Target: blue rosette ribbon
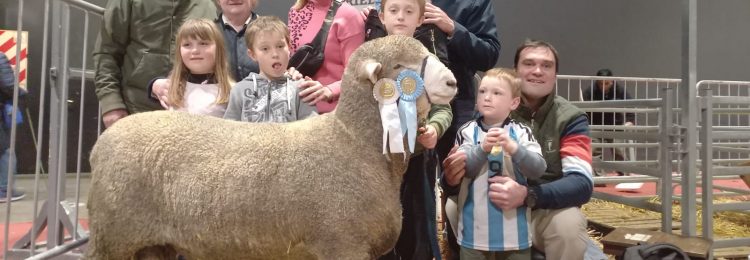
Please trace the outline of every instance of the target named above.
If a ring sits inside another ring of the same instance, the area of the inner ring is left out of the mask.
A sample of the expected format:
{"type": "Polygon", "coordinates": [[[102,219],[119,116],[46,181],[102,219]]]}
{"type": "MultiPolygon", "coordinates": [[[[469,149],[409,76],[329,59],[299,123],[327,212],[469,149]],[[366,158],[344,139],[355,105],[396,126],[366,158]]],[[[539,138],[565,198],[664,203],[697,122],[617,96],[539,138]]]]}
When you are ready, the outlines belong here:
{"type": "Polygon", "coordinates": [[[417,127],[416,100],[424,91],[424,81],[416,71],[410,70],[403,70],[398,76],[396,80],[396,85],[398,90],[401,94],[398,104],[398,106],[401,123],[402,134],[408,136],[409,151],[413,153],[414,151],[417,133],[417,127]]]}

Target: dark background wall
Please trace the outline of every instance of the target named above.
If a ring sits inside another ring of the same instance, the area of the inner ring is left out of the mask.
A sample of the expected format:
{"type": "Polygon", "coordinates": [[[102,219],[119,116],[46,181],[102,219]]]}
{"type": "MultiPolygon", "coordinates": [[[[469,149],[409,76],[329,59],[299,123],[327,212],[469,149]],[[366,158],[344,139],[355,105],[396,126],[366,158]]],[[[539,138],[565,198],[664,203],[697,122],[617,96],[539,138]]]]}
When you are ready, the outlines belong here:
{"type": "MultiPolygon", "coordinates": [[[[616,75],[638,77],[681,78],[681,52],[683,0],[584,0],[546,1],[534,0],[519,1],[493,0],[502,47],[499,66],[511,67],[516,46],[526,38],[544,39],[557,47],[561,57],[561,74],[590,75],[600,68],[606,67],[612,69],[616,75]]],[[[750,0],[722,0],[718,1],[698,1],[698,80],[708,79],[750,81],[750,0]]],[[[24,28],[29,31],[29,65],[30,111],[34,118],[38,112],[38,89],[40,85],[44,1],[25,1],[23,18],[24,28]]],[[[93,45],[100,24],[98,18],[92,15],[90,31],[87,36],[83,35],[83,12],[72,11],[71,46],[78,46],[71,50],[71,67],[81,67],[82,45],[86,38],[90,49],[93,45]]],[[[27,123],[20,129],[18,139],[19,166],[21,172],[33,172],[35,152],[31,140],[31,131],[27,123]]],[[[69,155],[75,155],[77,142],[78,108],[81,93],[79,81],[71,82],[69,113],[71,117],[69,155]]],[[[18,0],[1,0],[0,5],[0,29],[15,29],[18,9],[18,0]]],[[[292,1],[259,0],[258,13],[278,16],[285,20],[292,1]]],[[[84,146],[90,147],[94,140],[90,135],[96,131],[95,114],[87,111],[96,110],[95,102],[88,102],[85,124],[84,146]]],[[[93,4],[104,6],[107,0],[88,0],[93,4]]],[[[90,81],[85,96],[93,101],[90,81]]],[[[87,68],[92,69],[89,50],[87,54],[87,68]]],[[[74,169],[75,161],[68,161],[69,169],[74,169]]],[[[52,23],[50,29],[59,29],[58,24],[52,23]]],[[[32,118],[36,126],[38,120],[32,118]]]]}
{"type": "MultiPolygon", "coordinates": [[[[618,76],[680,78],[683,0],[567,0],[563,1],[537,0],[518,1],[496,0],[493,3],[502,47],[499,66],[511,67],[516,47],[526,38],[541,39],[551,42],[561,54],[561,74],[590,75],[600,68],[605,67],[611,68],[618,76]]],[[[698,79],[737,80],[750,80],[750,0],[723,0],[719,1],[698,1],[698,79]]],[[[292,2],[260,1],[258,13],[276,15],[286,19],[288,8],[292,2]]]]}

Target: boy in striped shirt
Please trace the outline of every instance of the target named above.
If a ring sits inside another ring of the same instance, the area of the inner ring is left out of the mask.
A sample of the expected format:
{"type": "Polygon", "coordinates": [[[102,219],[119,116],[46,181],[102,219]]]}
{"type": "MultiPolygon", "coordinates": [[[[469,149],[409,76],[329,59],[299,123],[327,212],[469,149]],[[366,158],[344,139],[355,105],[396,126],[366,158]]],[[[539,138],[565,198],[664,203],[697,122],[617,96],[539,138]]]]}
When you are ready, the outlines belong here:
{"type": "Polygon", "coordinates": [[[459,215],[457,239],[461,249],[460,256],[462,260],[469,259],[531,259],[531,232],[529,223],[530,209],[523,205],[517,208],[508,208],[497,200],[498,192],[505,188],[501,176],[508,177],[525,186],[527,178],[537,178],[545,172],[546,164],[541,153],[541,148],[534,138],[530,128],[509,118],[511,111],[517,108],[520,102],[521,90],[521,81],[513,70],[495,68],[486,73],[479,86],[476,105],[481,116],[475,120],[468,122],[459,128],[456,140],[459,150],[466,152],[466,175],[455,183],[446,182],[452,189],[460,184],[459,201],[459,215]]]}

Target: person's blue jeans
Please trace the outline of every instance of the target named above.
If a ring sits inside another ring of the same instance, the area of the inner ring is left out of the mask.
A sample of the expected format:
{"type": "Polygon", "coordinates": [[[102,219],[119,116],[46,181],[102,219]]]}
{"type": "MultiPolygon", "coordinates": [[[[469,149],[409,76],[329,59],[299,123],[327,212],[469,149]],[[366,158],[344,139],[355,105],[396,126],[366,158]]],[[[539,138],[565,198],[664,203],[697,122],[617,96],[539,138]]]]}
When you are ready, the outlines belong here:
{"type": "MultiPolygon", "coordinates": [[[[5,149],[0,157],[0,190],[7,190],[8,180],[8,165],[10,162],[10,149],[5,149]]],[[[13,169],[11,169],[11,173],[15,175],[16,169],[16,164],[14,160],[13,165],[13,169]]]]}

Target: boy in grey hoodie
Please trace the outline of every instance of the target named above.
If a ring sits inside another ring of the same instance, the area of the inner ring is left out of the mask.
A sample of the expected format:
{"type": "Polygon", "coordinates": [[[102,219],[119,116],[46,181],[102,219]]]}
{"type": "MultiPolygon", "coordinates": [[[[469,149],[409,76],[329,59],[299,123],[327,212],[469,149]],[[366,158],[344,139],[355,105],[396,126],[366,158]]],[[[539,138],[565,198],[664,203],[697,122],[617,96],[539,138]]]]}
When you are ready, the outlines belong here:
{"type": "Polygon", "coordinates": [[[289,33],[286,25],[276,17],[266,16],[261,16],[251,23],[245,34],[245,38],[248,48],[248,55],[259,63],[260,74],[252,73],[235,85],[230,93],[230,98],[224,118],[247,122],[290,122],[306,118],[313,115],[317,115],[315,108],[301,100],[299,92],[311,87],[319,87],[320,83],[312,80],[308,77],[298,80],[293,80],[287,70],[290,55],[289,46],[289,33]]]}

